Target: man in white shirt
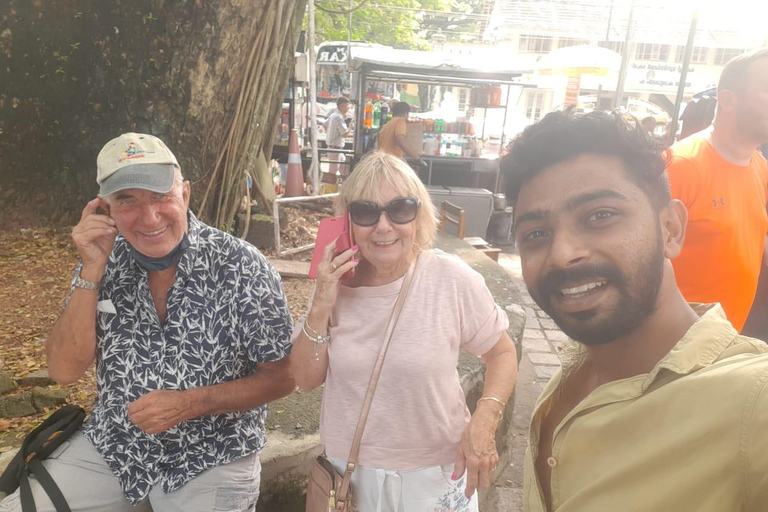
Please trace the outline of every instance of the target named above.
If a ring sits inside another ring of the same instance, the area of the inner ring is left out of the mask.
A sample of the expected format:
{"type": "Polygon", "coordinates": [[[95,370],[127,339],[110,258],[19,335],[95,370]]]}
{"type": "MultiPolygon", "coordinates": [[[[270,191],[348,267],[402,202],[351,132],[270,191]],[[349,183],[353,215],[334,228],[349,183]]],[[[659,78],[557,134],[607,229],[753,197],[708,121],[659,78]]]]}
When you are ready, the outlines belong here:
{"type": "MultiPolygon", "coordinates": [[[[345,116],[349,109],[349,100],[342,96],[336,100],[337,108],[331,113],[326,124],[326,147],[333,149],[343,149],[345,145],[344,138],[351,130],[351,125],[348,127],[345,120],[345,116]]],[[[341,175],[349,174],[348,165],[333,163],[330,166],[330,174],[335,175],[340,168],[341,170],[341,175]]],[[[343,162],[345,161],[343,153],[328,153],[328,159],[343,162]]]]}

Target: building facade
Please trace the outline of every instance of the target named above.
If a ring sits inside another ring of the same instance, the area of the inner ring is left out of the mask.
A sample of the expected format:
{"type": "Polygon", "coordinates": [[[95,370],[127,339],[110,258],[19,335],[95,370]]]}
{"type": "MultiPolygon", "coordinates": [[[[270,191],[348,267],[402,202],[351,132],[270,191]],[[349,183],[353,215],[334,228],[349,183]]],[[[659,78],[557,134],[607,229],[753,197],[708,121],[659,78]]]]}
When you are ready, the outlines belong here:
{"type": "MultiPolygon", "coordinates": [[[[446,45],[445,52],[496,52],[500,58],[514,59],[518,66],[535,70],[542,57],[567,47],[584,45],[604,47],[624,56],[625,43],[632,18],[627,67],[622,105],[634,113],[661,116],[672,111],[680,80],[685,49],[691,25],[692,9],[666,0],[495,0],[484,34],[485,45],[473,50],[467,45],[446,45]]],[[[716,85],[724,65],[731,59],[747,50],[764,46],[768,41],[767,18],[759,15],[747,1],[732,0],[732,4],[709,9],[700,14],[684,92],[684,102],[696,93],[716,85]]],[[[517,113],[529,121],[537,120],[550,111],[564,107],[568,77],[543,76],[536,71],[526,79],[536,87],[526,87],[519,98],[517,113]]],[[[587,74],[580,76],[579,101],[589,108],[611,108],[614,104],[620,71],[614,66],[597,75],[587,74]]]]}

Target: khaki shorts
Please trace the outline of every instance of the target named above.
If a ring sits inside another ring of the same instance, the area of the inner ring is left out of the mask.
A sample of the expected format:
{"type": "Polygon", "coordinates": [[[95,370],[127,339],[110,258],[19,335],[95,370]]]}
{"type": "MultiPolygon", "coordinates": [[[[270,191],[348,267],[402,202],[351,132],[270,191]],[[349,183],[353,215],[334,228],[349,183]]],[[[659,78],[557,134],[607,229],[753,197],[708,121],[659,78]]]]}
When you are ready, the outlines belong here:
{"type": "MultiPolygon", "coordinates": [[[[79,430],[58,448],[43,463],[61,490],[71,509],[75,512],[193,512],[242,512],[254,510],[259,494],[261,466],[258,453],[206,471],[196,477],[181,488],[169,494],[164,494],[161,485],[156,486],[144,500],[134,507],[123,495],[119,482],[98,452],[79,430]]],[[[32,477],[31,486],[38,512],[55,512],[53,505],[40,485],[32,477]]],[[[0,512],[22,512],[18,490],[0,502],[0,512]]]]}

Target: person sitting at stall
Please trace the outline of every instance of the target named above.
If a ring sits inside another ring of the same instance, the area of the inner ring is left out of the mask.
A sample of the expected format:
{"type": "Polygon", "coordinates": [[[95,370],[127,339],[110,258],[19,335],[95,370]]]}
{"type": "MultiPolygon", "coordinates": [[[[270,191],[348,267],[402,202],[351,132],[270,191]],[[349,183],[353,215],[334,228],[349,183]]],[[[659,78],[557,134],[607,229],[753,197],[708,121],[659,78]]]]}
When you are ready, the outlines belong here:
{"type": "Polygon", "coordinates": [[[420,160],[420,155],[409,147],[407,140],[407,117],[410,110],[409,104],[405,102],[396,102],[392,108],[392,120],[388,122],[381,131],[379,135],[379,149],[383,151],[399,158],[403,158],[407,155],[415,160],[420,160]]]}

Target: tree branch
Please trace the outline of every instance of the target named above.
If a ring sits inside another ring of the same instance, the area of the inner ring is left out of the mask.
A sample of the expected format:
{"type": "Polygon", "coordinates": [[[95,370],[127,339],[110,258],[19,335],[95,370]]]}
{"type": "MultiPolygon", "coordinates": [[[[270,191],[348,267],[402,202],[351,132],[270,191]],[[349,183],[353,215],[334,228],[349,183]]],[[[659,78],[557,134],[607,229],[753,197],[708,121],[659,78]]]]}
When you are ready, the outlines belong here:
{"type": "Polygon", "coordinates": [[[319,3],[315,3],[315,7],[320,10],[327,13],[331,14],[335,14],[346,15],[356,11],[365,6],[370,0],[361,0],[361,2],[356,6],[346,10],[340,10],[332,9],[324,7],[319,3]]]}

